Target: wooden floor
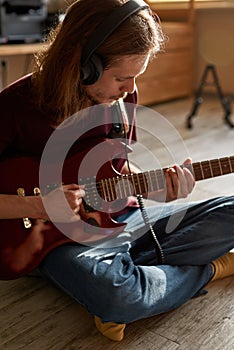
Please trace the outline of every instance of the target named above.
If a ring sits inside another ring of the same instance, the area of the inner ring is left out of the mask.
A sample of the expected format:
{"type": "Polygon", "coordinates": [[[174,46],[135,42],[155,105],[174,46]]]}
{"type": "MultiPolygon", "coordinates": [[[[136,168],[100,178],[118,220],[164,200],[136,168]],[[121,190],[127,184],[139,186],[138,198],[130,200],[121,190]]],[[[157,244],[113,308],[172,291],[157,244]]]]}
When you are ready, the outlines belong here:
{"type": "MultiPolygon", "coordinates": [[[[191,300],[181,307],[169,313],[138,321],[127,326],[124,339],[121,343],[112,342],[100,335],[95,328],[92,317],[88,314],[86,310],[60,291],[49,285],[38,277],[27,277],[12,281],[0,281],[0,350],[76,350],[80,349],[111,350],[123,349],[131,350],[234,350],[234,337],[233,333],[234,321],[234,277],[215,282],[207,287],[208,293],[203,296],[191,300]]],[[[186,129],[186,118],[192,105],[192,100],[181,100],[174,102],[155,106],[153,111],[140,111],[138,119],[140,124],[140,145],[137,154],[133,159],[144,168],[152,169],[152,165],[157,164],[164,166],[171,165],[175,162],[181,163],[185,155],[189,155],[196,161],[231,155],[234,153],[234,129],[229,128],[223,119],[223,113],[219,100],[207,98],[201,106],[198,114],[194,120],[194,128],[190,130],[186,129]],[[161,135],[166,133],[166,138],[161,135]]],[[[198,182],[195,188],[193,196],[189,199],[203,199],[223,194],[234,193],[234,186],[233,175],[229,175],[219,178],[198,182]]]]}

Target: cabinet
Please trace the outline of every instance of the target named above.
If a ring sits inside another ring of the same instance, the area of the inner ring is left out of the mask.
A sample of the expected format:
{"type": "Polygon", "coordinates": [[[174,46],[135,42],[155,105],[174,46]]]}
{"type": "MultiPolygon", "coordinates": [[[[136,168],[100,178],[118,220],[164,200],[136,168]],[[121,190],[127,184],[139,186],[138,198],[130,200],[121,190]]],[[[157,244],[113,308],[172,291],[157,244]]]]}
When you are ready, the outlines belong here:
{"type": "MultiPolygon", "coordinates": [[[[165,45],[165,51],[158,54],[156,58],[150,63],[144,74],[137,78],[137,84],[139,92],[139,104],[145,105],[149,105],[191,95],[193,93],[194,81],[194,15],[193,0],[190,1],[186,8],[181,9],[163,8],[159,9],[156,1],[147,1],[151,4],[151,8],[160,16],[164,33],[168,38],[165,45]]],[[[4,46],[0,47],[1,69],[0,75],[1,84],[0,89],[29,71],[32,55],[37,49],[39,44],[33,45],[22,45],[4,46]]]]}
{"type": "Polygon", "coordinates": [[[0,77],[0,90],[4,88],[7,85],[19,78],[23,75],[28,73],[31,69],[32,60],[33,58],[33,54],[40,48],[41,44],[37,43],[30,44],[22,44],[0,45],[0,62],[1,66],[0,77]]]}
{"type": "Polygon", "coordinates": [[[149,105],[191,95],[193,91],[194,79],[194,29],[192,12],[193,8],[189,7],[188,11],[180,12],[176,13],[171,10],[162,12],[160,17],[160,12],[157,12],[162,22],[162,28],[168,39],[165,44],[165,50],[157,54],[157,55],[149,65],[147,69],[137,80],[137,84],[139,92],[139,104],[144,105],[149,105]]]}

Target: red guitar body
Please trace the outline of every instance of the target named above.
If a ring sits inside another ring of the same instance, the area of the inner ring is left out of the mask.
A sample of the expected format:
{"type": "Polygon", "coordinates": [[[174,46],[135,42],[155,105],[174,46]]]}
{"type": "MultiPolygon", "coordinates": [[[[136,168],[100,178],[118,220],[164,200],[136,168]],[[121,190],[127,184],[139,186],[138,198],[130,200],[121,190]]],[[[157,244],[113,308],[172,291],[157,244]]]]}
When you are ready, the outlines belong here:
{"type": "MultiPolygon", "coordinates": [[[[27,158],[10,159],[0,162],[0,194],[17,194],[17,188],[23,188],[26,196],[33,195],[35,187],[39,187],[42,195],[57,186],[62,184],[84,184],[86,193],[79,213],[82,220],[64,224],[54,222],[49,208],[45,208],[52,221],[44,222],[40,220],[31,220],[31,228],[25,228],[24,219],[0,220],[0,279],[14,279],[24,275],[35,269],[51,250],[63,244],[95,244],[115,236],[124,229],[125,224],[115,222],[110,215],[121,210],[126,206],[126,197],[136,194],[145,194],[165,188],[164,175],[165,169],[158,169],[130,175],[122,175],[116,171],[113,165],[118,158],[118,170],[123,165],[126,159],[126,146],[117,139],[96,139],[89,142],[89,148],[82,144],[71,153],[64,160],[59,151],[53,156],[44,157],[44,152],[40,163],[37,159],[27,158]]],[[[196,181],[218,176],[234,173],[234,156],[211,160],[194,163],[188,167],[193,173],[196,181]]]]}
{"type": "MultiPolygon", "coordinates": [[[[124,229],[124,224],[113,221],[110,215],[109,203],[105,202],[100,211],[96,210],[88,214],[82,205],[81,215],[82,219],[74,223],[70,223],[57,225],[50,222],[44,222],[40,220],[30,220],[33,223],[31,228],[24,228],[23,219],[7,219],[0,220],[0,279],[6,280],[11,279],[15,279],[29,273],[36,268],[51,250],[63,244],[76,244],[76,242],[84,244],[91,244],[114,236],[124,229]],[[95,225],[90,224],[90,219],[94,221],[95,225]]],[[[108,140],[98,143],[96,151],[90,151],[97,146],[97,141],[93,142],[88,149],[81,150],[75,155],[65,160],[62,173],[62,183],[67,184],[78,183],[78,175],[81,167],[83,175],[88,178],[95,176],[97,182],[105,177],[106,178],[116,177],[118,174],[113,167],[112,162],[116,155],[125,153],[125,146],[116,140],[108,140]]],[[[53,163],[40,166],[40,162],[35,159],[29,158],[15,158],[2,161],[0,164],[0,194],[17,194],[17,189],[21,187],[25,189],[25,196],[33,195],[33,188],[38,187],[43,191],[40,187],[39,175],[42,167],[45,176],[48,181],[47,185],[52,185],[57,183],[57,177],[56,168],[53,163]]]]}

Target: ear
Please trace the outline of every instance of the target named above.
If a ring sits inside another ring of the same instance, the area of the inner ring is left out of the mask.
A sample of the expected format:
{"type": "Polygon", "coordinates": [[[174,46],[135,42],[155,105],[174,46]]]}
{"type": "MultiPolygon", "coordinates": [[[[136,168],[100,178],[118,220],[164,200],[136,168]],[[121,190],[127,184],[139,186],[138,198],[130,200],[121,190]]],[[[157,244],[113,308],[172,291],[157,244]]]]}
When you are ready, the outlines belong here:
{"type": "Polygon", "coordinates": [[[91,85],[93,84],[100,79],[103,74],[103,70],[104,70],[102,61],[100,57],[96,54],[92,54],[85,66],[81,67],[81,75],[82,83],[85,85],[91,85]]]}

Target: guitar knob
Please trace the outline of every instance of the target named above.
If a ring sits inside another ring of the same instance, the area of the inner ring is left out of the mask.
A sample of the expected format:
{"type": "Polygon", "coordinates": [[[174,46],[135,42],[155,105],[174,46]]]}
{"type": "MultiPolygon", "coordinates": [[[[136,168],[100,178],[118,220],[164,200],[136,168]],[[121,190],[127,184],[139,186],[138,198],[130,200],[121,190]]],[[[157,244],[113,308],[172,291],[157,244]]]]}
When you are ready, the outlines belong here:
{"type": "MultiPolygon", "coordinates": [[[[31,228],[32,224],[30,220],[30,219],[25,217],[24,219],[23,217],[23,222],[24,226],[26,229],[31,228]]],[[[25,196],[25,192],[24,188],[18,188],[17,191],[18,196],[23,197],[25,196]]]]}
{"type": "Polygon", "coordinates": [[[40,194],[41,193],[39,188],[37,187],[35,187],[33,191],[35,196],[39,196],[40,194]]]}
{"type": "Polygon", "coordinates": [[[24,188],[18,188],[17,191],[18,196],[25,196],[25,192],[24,188]]]}

